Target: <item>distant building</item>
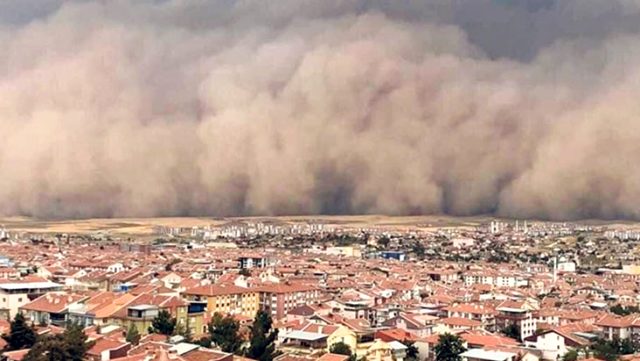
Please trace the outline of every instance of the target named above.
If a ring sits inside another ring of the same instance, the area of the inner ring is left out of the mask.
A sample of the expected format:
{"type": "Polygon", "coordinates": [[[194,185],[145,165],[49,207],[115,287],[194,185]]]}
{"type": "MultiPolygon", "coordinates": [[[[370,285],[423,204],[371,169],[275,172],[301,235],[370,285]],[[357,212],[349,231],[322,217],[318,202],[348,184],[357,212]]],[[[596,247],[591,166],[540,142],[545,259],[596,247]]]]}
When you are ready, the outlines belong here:
{"type": "Polygon", "coordinates": [[[573,262],[561,262],[557,264],[557,271],[560,272],[567,273],[571,273],[576,271],[576,264],[573,262]]]}
{"type": "Polygon", "coordinates": [[[384,251],[380,253],[380,257],[386,259],[394,259],[400,261],[404,261],[406,260],[406,256],[405,252],[399,251],[384,251]]]}
{"type": "Polygon", "coordinates": [[[152,246],[150,244],[130,243],[122,243],[120,246],[120,250],[123,252],[139,252],[147,255],[151,253],[152,246]]]}
{"type": "Polygon", "coordinates": [[[273,259],[263,256],[243,256],[238,258],[239,268],[243,269],[260,268],[265,268],[273,265],[274,263],[273,259]]]}

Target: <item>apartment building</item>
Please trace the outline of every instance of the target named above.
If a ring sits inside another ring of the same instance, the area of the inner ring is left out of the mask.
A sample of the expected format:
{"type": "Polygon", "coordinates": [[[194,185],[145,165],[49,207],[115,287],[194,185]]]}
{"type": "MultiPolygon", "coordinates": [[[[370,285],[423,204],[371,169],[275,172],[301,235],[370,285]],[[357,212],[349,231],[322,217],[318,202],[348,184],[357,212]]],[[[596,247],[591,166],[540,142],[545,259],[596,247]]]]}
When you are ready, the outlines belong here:
{"type": "Polygon", "coordinates": [[[466,303],[464,304],[457,304],[446,307],[447,317],[458,317],[476,321],[478,321],[482,324],[482,328],[488,331],[495,331],[495,316],[497,312],[494,308],[476,304],[466,303]]]}
{"type": "Polygon", "coordinates": [[[533,312],[536,310],[527,301],[516,301],[508,300],[503,302],[496,308],[497,314],[495,317],[496,327],[497,330],[501,330],[510,325],[514,324],[518,326],[521,332],[520,339],[524,339],[534,334],[537,328],[537,320],[533,312]]]}
{"type": "Polygon", "coordinates": [[[211,315],[216,313],[237,315],[241,315],[249,317],[254,317],[260,306],[258,290],[230,285],[207,285],[190,288],[183,292],[183,296],[190,302],[206,302],[206,312],[211,315]]]}
{"type": "Polygon", "coordinates": [[[29,278],[31,279],[13,280],[0,280],[0,318],[9,319],[13,318],[17,313],[19,308],[30,302],[40,296],[51,291],[58,291],[62,290],[62,285],[52,282],[37,278],[29,278]]]}
{"type": "Polygon", "coordinates": [[[320,293],[318,288],[311,286],[300,284],[279,283],[279,284],[264,285],[258,288],[259,294],[259,300],[261,309],[271,313],[273,319],[281,319],[285,317],[290,310],[304,304],[314,303],[318,300],[320,293]]]}

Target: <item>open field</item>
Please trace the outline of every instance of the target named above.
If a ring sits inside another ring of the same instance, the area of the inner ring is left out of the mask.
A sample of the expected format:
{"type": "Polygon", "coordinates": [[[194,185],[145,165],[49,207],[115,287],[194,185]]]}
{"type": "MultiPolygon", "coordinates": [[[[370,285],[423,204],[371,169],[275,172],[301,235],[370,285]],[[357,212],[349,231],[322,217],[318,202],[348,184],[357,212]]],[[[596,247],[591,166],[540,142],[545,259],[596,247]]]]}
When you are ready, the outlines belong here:
{"type": "Polygon", "coordinates": [[[401,230],[412,228],[428,229],[438,227],[453,227],[474,226],[491,219],[487,217],[467,217],[461,218],[445,216],[419,216],[401,217],[377,215],[364,215],[362,216],[293,216],[271,217],[230,217],[226,218],[202,217],[133,218],[86,219],[76,220],[41,220],[22,217],[14,217],[0,218],[0,224],[10,231],[18,232],[41,233],[91,233],[101,231],[105,231],[116,234],[149,235],[153,233],[153,228],[157,226],[174,227],[187,227],[213,225],[219,225],[230,222],[241,221],[284,222],[290,223],[312,221],[351,227],[373,227],[377,226],[401,230]]]}
{"type": "MultiPolygon", "coordinates": [[[[313,216],[246,217],[170,217],[148,218],[109,218],[62,220],[42,220],[23,217],[10,217],[0,218],[0,225],[5,227],[8,231],[35,233],[68,233],[85,234],[101,231],[113,234],[148,236],[153,234],[153,229],[158,226],[171,227],[215,226],[230,222],[240,221],[285,222],[290,223],[312,221],[349,227],[381,227],[394,229],[399,231],[418,228],[424,230],[447,227],[472,227],[489,222],[495,218],[490,216],[456,217],[442,215],[430,216],[401,216],[367,215],[332,216],[317,215],[313,216]]],[[[639,228],[640,224],[636,222],[624,221],[612,221],[586,220],[580,222],[592,224],[609,224],[619,229],[624,228],[639,228]]]]}

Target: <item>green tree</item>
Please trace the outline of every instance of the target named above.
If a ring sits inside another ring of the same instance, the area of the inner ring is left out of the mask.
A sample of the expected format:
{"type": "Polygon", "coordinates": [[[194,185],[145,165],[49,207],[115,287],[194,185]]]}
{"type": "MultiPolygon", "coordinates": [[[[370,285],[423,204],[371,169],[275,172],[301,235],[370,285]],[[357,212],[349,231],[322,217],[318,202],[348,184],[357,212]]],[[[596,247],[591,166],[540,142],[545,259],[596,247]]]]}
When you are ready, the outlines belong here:
{"type": "Polygon", "coordinates": [[[410,361],[415,361],[419,359],[419,351],[414,342],[406,340],[402,342],[407,348],[406,351],[406,356],[405,360],[410,361]]]}
{"type": "Polygon", "coordinates": [[[189,342],[189,344],[192,340],[192,336],[191,331],[187,326],[182,323],[177,323],[173,334],[176,335],[182,336],[184,338],[184,342],[189,342]]]}
{"type": "Polygon", "coordinates": [[[418,259],[424,259],[425,253],[425,248],[423,244],[421,242],[417,241],[415,242],[412,248],[412,250],[413,252],[418,259]]]}
{"type": "Polygon", "coordinates": [[[621,355],[635,354],[640,348],[632,339],[628,338],[626,339],[621,340],[619,339],[615,340],[617,345],[618,353],[621,355]]]}
{"type": "Polygon", "coordinates": [[[239,274],[246,277],[250,277],[251,276],[251,272],[250,270],[246,268],[242,268],[241,270],[240,268],[239,274]]]}
{"type": "Polygon", "coordinates": [[[389,246],[390,242],[390,240],[387,236],[383,236],[378,239],[377,238],[376,244],[381,247],[385,249],[389,246]]]}
{"type": "Polygon", "coordinates": [[[506,336],[512,338],[516,340],[521,341],[521,330],[520,328],[517,324],[513,323],[507,326],[501,330],[501,334],[502,333],[506,336]]]}
{"type": "Polygon", "coordinates": [[[210,336],[203,336],[205,337],[201,337],[196,343],[201,346],[207,348],[211,348],[212,344],[212,341],[210,336]]]}
{"type": "Polygon", "coordinates": [[[436,361],[461,361],[462,359],[460,355],[466,351],[466,349],[463,345],[463,341],[459,336],[448,333],[446,333],[439,336],[438,342],[435,347],[436,361]]]}
{"type": "Polygon", "coordinates": [[[610,308],[610,310],[611,312],[617,315],[625,316],[629,314],[629,313],[622,305],[618,304],[617,304],[610,308]]]}
{"type": "Polygon", "coordinates": [[[131,323],[128,329],[126,336],[126,341],[132,344],[133,345],[138,345],[140,340],[141,336],[137,328],[133,323],[131,323]]]}
{"type": "Polygon", "coordinates": [[[91,346],[87,341],[88,339],[87,335],[85,334],[82,326],[78,324],[73,323],[68,325],[63,335],[64,339],[65,346],[69,356],[68,360],[73,361],[82,361],[87,351],[91,346]]]}
{"type": "Polygon", "coordinates": [[[173,270],[173,266],[181,262],[182,261],[178,258],[172,258],[165,266],[165,271],[169,272],[173,270]]]}
{"type": "Polygon", "coordinates": [[[640,350],[640,347],[637,343],[630,339],[626,339],[622,340],[617,338],[612,340],[598,339],[591,345],[591,349],[595,357],[601,359],[608,361],[614,361],[618,359],[620,355],[634,354],[640,350]]]}
{"type": "Polygon", "coordinates": [[[349,356],[352,354],[352,350],[351,350],[350,346],[343,342],[339,342],[332,344],[330,348],[330,353],[349,356]]]}
{"type": "Polygon", "coordinates": [[[260,361],[272,361],[277,354],[275,348],[275,341],[279,330],[272,328],[272,320],[270,314],[261,310],[257,314],[251,327],[251,335],[250,344],[247,352],[247,356],[260,361]]]}
{"type": "Polygon", "coordinates": [[[599,339],[590,347],[593,351],[595,357],[607,361],[616,361],[619,356],[615,340],[613,341],[608,341],[603,339],[599,339]]]}
{"type": "Polygon", "coordinates": [[[631,314],[634,313],[640,313],[640,309],[636,306],[622,306],[621,304],[617,304],[610,308],[611,312],[618,315],[622,316],[626,316],[631,314]]]}
{"type": "Polygon", "coordinates": [[[349,361],[356,361],[356,357],[353,353],[350,347],[350,346],[343,342],[338,342],[333,344],[332,344],[329,351],[330,353],[342,355],[349,356],[349,361]]]}
{"type": "Polygon", "coordinates": [[[60,335],[46,336],[39,339],[37,343],[33,345],[22,361],[63,361],[71,359],[71,357],[66,347],[63,334],[58,334],[60,335]]]}
{"type": "Polygon", "coordinates": [[[3,337],[7,343],[6,350],[15,350],[29,348],[33,346],[36,342],[36,332],[26,323],[26,319],[22,313],[17,313],[10,325],[10,331],[9,335],[3,337]]]}
{"type": "Polygon", "coordinates": [[[83,330],[82,326],[74,324],[70,324],[63,334],[48,336],[39,339],[28,352],[23,361],[81,361],[85,358],[87,350],[92,347],[92,343],[87,342],[87,337],[83,330]]]}
{"type": "Polygon", "coordinates": [[[562,361],[575,361],[577,360],[579,355],[577,350],[573,349],[565,353],[562,358],[562,361]]]}
{"type": "Polygon", "coordinates": [[[174,332],[176,325],[176,319],[171,317],[171,314],[166,310],[161,310],[156,317],[152,320],[152,324],[149,329],[149,333],[154,333],[161,334],[169,336],[174,334],[174,332]]]}
{"type": "Polygon", "coordinates": [[[222,349],[222,351],[232,353],[238,353],[243,343],[243,341],[239,334],[240,326],[237,320],[230,316],[226,316],[224,317],[218,313],[215,313],[211,321],[208,326],[209,333],[211,334],[210,342],[212,342],[222,349]]]}

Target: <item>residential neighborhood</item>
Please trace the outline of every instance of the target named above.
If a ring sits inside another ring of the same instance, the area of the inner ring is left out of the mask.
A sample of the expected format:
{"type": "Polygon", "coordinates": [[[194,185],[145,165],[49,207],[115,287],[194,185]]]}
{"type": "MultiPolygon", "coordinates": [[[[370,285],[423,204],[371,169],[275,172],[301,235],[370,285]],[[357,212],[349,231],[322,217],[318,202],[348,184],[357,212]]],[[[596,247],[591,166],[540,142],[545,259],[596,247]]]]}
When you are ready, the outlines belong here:
{"type": "MultiPolygon", "coordinates": [[[[7,231],[0,248],[4,261],[0,283],[0,325],[4,360],[30,360],[40,341],[15,350],[9,342],[16,323],[33,331],[37,340],[61,339],[77,327],[85,337],[85,360],[293,360],[448,360],[442,353],[456,349],[455,360],[482,361],[625,359],[635,358],[640,332],[640,267],[616,257],[597,245],[600,239],[611,235],[609,226],[494,221],[474,226],[399,230],[348,228],[336,225],[271,227],[252,224],[248,231],[237,221],[234,229],[249,236],[206,238],[197,229],[158,229],[155,238],[121,240],[114,235],[82,236],[75,234],[23,234],[7,231]],[[255,344],[258,340],[270,344],[257,355],[255,344]],[[593,254],[603,255],[594,267],[593,254]]],[[[635,247],[635,239],[613,239],[635,247]]]]}

